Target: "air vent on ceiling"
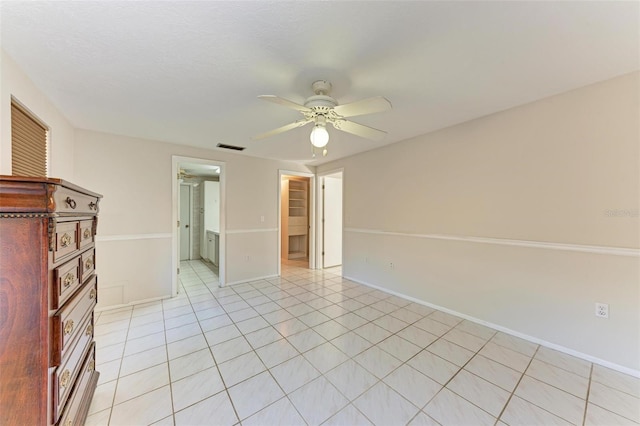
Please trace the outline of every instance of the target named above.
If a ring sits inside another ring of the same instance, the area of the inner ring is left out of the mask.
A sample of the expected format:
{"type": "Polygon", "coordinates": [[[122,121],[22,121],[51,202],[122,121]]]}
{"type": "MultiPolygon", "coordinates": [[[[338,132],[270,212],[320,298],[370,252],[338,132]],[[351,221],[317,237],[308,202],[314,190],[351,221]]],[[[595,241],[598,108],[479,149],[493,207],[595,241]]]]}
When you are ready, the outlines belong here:
{"type": "Polygon", "coordinates": [[[228,149],[233,150],[239,151],[243,151],[247,147],[243,147],[225,144],[219,143],[216,146],[220,148],[228,149]]]}

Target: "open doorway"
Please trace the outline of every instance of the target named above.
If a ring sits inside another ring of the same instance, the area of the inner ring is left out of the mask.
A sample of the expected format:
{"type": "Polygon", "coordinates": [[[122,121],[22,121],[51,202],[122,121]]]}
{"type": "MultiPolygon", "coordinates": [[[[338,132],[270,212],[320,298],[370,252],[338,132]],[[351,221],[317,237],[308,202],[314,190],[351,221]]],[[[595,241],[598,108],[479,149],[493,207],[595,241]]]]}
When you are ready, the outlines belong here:
{"type": "Polygon", "coordinates": [[[225,248],[224,181],[224,163],[211,160],[173,156],[172,212],[176,226],[173,236],[172,263],[176,272],[172,280],[174,296],[179,290],[179,275],[181,266],[193,269],[198,267],[212,271],[207,276],[216,281],[222,286],[225,282],[225,248]]]}
{"type": "Polygon", "coordinates": [[[280,210],[279,221],[279,254],[278,273],[281,274],[282,265],[292,265],[311,269],[315,269],[315,237],[314,218],[315,178],[313,174],[308,173],[280,171],[279,176],[279,202],[280,210]]]}
{"type": "Polygon", "coordinates": [[[342,265],[343,208],[343,171],[339,170],[318,176],[318,225],[319,225],[317,242],[318,264],[320,268],[335,268],[342,265]]]}

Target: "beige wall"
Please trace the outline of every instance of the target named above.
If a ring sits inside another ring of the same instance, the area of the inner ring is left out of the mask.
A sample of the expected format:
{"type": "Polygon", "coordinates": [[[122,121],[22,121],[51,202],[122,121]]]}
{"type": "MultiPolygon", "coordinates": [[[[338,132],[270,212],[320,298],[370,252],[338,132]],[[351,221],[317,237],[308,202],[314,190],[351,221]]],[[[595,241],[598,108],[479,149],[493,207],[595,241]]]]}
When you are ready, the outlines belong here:
{"type": "Polygon", "coordinates": [[[640,73],[633,73],[382,148],[318,167],[318,173],[344,167],[344,274],[356,280],[386,288],[571,350],[640,371],[640,225],[638,214],[640,187],[640,73]],[[610,304],[609,320],[594,317],[595,301],[610,304]],[[557,244],[519,245],[521,240],[557,244]],[[483,237],[489,239],[482,243],[466,237],[483,237]],[[585,246],[604,246],[599,251],[585,246]]]}
{"type": "Polygon", "coordinates": [[[166,143],[119,136],[83,130],[76,130],[75,159],[76,183],[103,194],[100,209],[97,267],[101,297],[99,307],[123,304],[171,294],[171,235],[173,231],[172,212],[172,156],[199,158],[225,162],[226,208],[226,283],[232,283],[277,275],[278,261],[277,245],[278,207],[278,169],[309,172],[308,168],[291,163],[261,159],[220,151],[200,149],[166,143]]]}
{"type": "Polygon", "coordinates": [[[49,176],[70,180],[74,179],[73,160],[74,136],[74,128],[69,122],[16,64],[10,56],[1,49],[0,57],[0,174],[11,175],[11,96],[15,97],[19,102],[49,127],[49,165],[48,172],[49,176]]]}

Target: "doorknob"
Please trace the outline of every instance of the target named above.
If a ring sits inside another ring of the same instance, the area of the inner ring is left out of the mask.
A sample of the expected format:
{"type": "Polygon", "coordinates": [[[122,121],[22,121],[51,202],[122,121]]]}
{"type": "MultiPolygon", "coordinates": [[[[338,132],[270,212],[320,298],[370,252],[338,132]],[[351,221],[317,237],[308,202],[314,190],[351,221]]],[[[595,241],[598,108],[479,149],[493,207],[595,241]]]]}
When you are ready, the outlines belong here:
{"type": "Polygon", "coordinates": [[[189,227],[188,223],[186,226],[185,224],[185,228],[189,228],[189,227]]]}

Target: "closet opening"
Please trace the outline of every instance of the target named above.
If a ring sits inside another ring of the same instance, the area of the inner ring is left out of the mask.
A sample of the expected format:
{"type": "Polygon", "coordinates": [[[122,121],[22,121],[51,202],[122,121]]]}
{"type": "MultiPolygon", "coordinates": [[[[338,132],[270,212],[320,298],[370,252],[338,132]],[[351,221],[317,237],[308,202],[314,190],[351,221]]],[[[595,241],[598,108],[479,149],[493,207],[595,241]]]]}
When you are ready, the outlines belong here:
{"type": "Polygon", "coordinates": [[[313,225],[314,189],[314,178],[312,174],[280,171],[280,185],[279,189],[280,201],[279,258],[279,275],[283,265],[291,265],[311,269],[315,269],[315,254],[313,225]]]}

